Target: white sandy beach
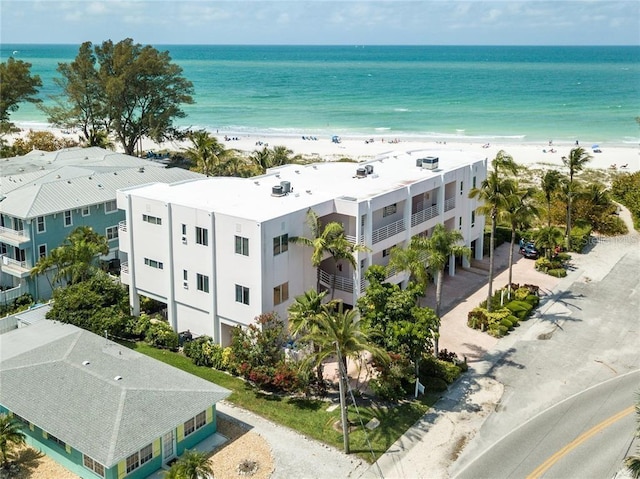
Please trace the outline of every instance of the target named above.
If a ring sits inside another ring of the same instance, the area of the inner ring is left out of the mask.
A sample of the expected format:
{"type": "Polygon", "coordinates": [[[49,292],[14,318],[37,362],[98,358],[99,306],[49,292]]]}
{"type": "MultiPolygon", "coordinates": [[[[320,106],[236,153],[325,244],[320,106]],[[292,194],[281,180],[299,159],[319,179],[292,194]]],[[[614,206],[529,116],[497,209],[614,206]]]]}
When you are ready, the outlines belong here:
{"type": "MultiPolygon", "coordinates": [[[[485,144],[473,139],[467,139],[463,137],[445,141],[426,141],[401,139],[394,143],[395,138],[381,136],[370,138],[341,138],[341,143],[334,143],[330,137],[317,136],[315,140],[288,136],[276,136],[242,135],[220,131],[214,136],[229,149],[251,152],[266,147],[285,146],[297,154],[307,157],[317,157],[319,161],[334,161],[345,157],[358,161],[365,161],[393,151],[422,151],[432,149],[446,149],[482,152],[491,161],[501,149],[512,156],[517,163],[535,168],[563,168],[562,157],[568,155],[571,149],[576,145],[572,142],[554,142],[550,147],[548,143],[530,143],[506,142],[485,144]]],[[[632,145],[626,146],[597,143],[599,152],[593,152],[594,143],[583,142],[579,145],[592,155],[588,168],[634,172],[640,170],[640,145],[632,145]]],[[[142,142],[142,151],[178,150],[188,147],[190,142],[168,142],[157,144],[148,138],[142,142]]],[[[54,128],[46,128],[57,136],[71,138],[77,140],[77,135],[54,128]]],[[[30,130],[24,129],[20,135],[25,135],[30,130]]]]}

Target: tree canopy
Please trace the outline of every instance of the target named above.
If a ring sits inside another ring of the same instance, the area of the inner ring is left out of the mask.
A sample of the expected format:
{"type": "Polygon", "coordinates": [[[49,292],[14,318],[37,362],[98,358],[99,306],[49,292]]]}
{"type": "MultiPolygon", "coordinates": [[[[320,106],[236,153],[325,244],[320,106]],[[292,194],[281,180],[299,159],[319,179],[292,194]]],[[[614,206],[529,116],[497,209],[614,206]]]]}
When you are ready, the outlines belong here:
{"type": "Polygon", "coordinates": [[[13,125],[10,121],[10,114],[18,110],[20,103],[25,102],[38,103],[42,101],[37,96],[38,90],[42,85],[41,78],[37,75],[31,75],[31,68],[32,64],[9,57],[6,62],[0,63],[0,128],[3,134],[11,131],[13,125]]]}
{"type": "Polygon", "coordinates": [[[57,70],[63,77],[55,80],[62,89],[62,94],[53,98],[56,106],[43,108],[52,124],[81,129],[89,145],[101,140],[103,133],[113,134],[126,153],[133,156],[137,144],[144,136],[159,142],[171,137],[174,132],[173,121],[186,116],[180,105],[194,103],[192,96],[194,91],[192,83],[182,76],[182,68],[171,61],[168,51],[161,52],[152,47],[135,44],[132,39],[128,38],[115,44],[110,40],[95,46],[90,42],[83,43],[75,60],[70,64],[60,63],[57,70]]]}

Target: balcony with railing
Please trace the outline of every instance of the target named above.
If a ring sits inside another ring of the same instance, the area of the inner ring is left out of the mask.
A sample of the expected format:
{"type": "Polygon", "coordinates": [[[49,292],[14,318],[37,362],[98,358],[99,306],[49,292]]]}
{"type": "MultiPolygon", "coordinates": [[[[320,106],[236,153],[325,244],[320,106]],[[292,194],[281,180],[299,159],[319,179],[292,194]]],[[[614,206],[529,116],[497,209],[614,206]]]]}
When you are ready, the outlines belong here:
{"type": "Polygon", "coordinates": [[[120,265],[120,282],[124,284],[130,284],[130,273],[129,266],[128,262],[122,262],[120,265]]]}
{"type": "Polygon", "coordinates": [[[411,226],[413,227],[420,224],[425,222],[433,218],[438,216],[438,205],[433,205],[422,210],[412,214],[411,219],[411,226]]]}
{"type": "Polygon", "coordinates": [[[350,293],[354,292],[353,291],[353,279],[350,277],[346,277],[332,274],[321,269],[320,270],[320,280],[321,284],[329,287],[333,287],[338,290],[350,293]]]}
{"type": "Polygon", "coordinates": [[[394,222],[380,228],[374,230],[372,236],[372,243],[375,244],[402,232],[406,231],[406,227],[404,219],[399,220],[394,222]]]}
{"type": "Polygon", "coordinates": [[[21,261],[11,258],[7,256],[2,256],[2,260],[1,271],[4,273],[9,274],[16,277],[23,278],[29,276],[31,269],[28,265],[26,261],[21,261]]]}
{"type": "Polygon", "coordinates": [[[10,228],[4,227],[0,227],[0,241],[10,244],[14,246],[20,246],[30,241],[30,238],[26,230],[15,230],[10,228]]]}
{"type": "Polygon", "coordinates": [[[452,197],[447,199],[445,199],[444,206],[444,211],[446,212],[451,210],[455,208],[455,196],[452,197]]]}
{"type": "Polygon", "coordinates": [[[15,287],[7,289],[0,290],[0,304],[7,304],[13,301],[24,294],[28,292],[26,286],[20,285],[15,287]]]}
{"type": "Polygon", "coordinates": [[[120,232],[125,233],[127,232],[127,224],[126,220],[122,220],[124,221],[120,221],[118,225],[119,229],[120,232]]]}
{"type": "Polygon", "coordinates": [[[346,238],[350,243],[355,244],[359,244],[364,245],[365,240],[364,239],[364,235],[361,235],[360,238],[359,242],[356,241],[356,236],[354,235],[345,235],[346,238]]]}

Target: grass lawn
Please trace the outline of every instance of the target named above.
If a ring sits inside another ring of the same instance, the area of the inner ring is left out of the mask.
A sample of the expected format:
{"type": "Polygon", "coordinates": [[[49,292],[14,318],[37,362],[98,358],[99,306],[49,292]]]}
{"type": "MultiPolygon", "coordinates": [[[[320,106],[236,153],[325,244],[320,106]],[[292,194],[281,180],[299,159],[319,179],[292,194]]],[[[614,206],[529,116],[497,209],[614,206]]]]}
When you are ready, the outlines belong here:
{"type": "MultiPolygon", "coordinates": [[[[189,373],[215,383],[232,391],[227,401],[277,423],[288,427],[308,436],[341,449],[343,445],[342,433],[334,429],[334,423],[340,419],[340,407],[331,412],[325,411],[330,404],[325,401],[283,397],[261,393],[241,379],[213,369],[194,365],[190,359],[178,353],[157,349],[142,343],[124,343],[127,347],[131,347],[141,353],[171,365],[189,373]]],[[[360,418],[365,425],[371,418],[377,418],[380,422],[380,426],[372,431],[367,430],[368,436],[372,451],[368,448],[367,437],[353,407],[349,407],[349,420],[358,424],[350,433],[350,445],[352,453],[371,463],[383,453],[412,425],[418,420],[440,396],[434,395],[424,395],[418,400],[408,402],[389,408],[368,407],[358,406],[360,418]]]]}

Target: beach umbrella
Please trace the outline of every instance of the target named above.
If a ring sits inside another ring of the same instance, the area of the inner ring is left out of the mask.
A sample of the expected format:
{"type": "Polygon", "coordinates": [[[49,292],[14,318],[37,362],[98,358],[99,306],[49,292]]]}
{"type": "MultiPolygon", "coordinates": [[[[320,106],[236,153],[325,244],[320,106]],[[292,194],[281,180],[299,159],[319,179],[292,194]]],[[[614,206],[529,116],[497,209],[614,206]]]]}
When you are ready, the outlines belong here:
{"type": "Polygon", "coordinates": [[[593,144],[592,147],[592,149],[598,149],[599,147],[599,145],[597,144],[593,144]]]}

